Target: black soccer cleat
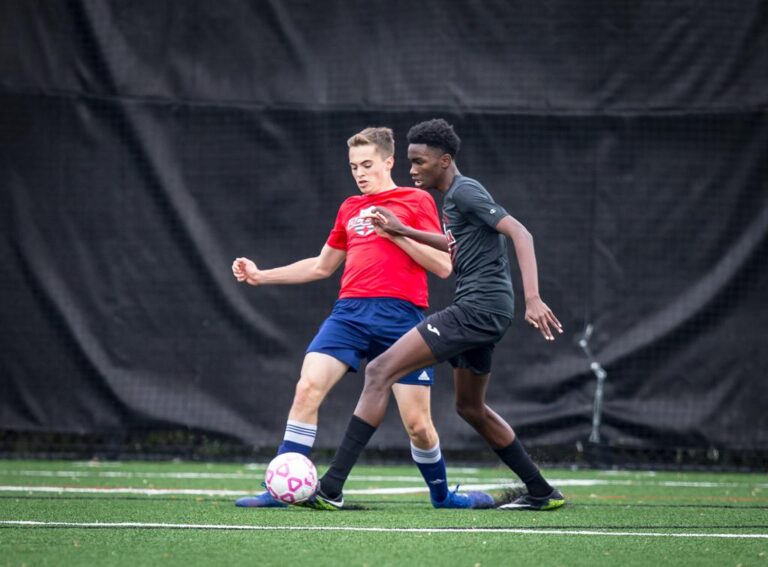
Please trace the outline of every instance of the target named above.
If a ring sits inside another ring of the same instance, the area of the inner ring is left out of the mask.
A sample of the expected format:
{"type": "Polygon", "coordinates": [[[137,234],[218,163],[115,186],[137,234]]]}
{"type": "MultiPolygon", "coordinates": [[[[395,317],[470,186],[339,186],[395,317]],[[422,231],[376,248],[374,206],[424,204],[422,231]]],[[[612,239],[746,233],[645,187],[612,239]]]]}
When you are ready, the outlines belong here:
{"type": "Polygon", "coordinates": [[[521,495],[516,498],[507,504],[500,505],[497,509],[506,510],[524,510],[541,511],[554,510],[565,505],[566,501],[564,495],[557,489],[553,488],[552,492],[548,495],[544,497],[535,497],[527,493],[521,495]]]}
{"type": "Polygon", "coordinates": [[[319,487],[318,487],[317,491],[308,499],[302,502],[295,504],[296,506],[326,511],[337,511],[343,509],[344,505],[344,499],[342,494],[335,498],[331,498],[323,494],[319,487]]]}

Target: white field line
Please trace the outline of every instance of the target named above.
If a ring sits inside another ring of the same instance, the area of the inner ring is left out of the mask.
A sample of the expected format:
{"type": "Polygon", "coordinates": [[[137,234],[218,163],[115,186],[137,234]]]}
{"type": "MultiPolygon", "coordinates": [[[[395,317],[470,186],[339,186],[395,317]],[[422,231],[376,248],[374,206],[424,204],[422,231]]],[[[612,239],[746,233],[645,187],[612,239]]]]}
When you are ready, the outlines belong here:
{"type": "Polygon", "coordinates": [[[593,536],[674,538],[710,538],[733,539],[768,539],[768,534],[733,533],[661,532],[582,530],[501,528],[398,528],[331,526],[268,526],[246,525],[188,524],[125,522],[63,522],[20,520],[0,520],[0,525],[33,528],[95,528],[122,529],[120,528],[219,530],[262,531],[303,531],[376,532],[421,533],[437,534],[442,533],[498,533],[528,535],[571,535],[593,536]]]}
{"type": "MultiPolygon", "coordinates": [[[[0,485],[0,492],[44,493],[71,494],[126,494],[150,496],[166,495],[220,496],[225,497],[241,496],[253,493],[253,490],[210,489],[173,489],[151,488],[111,487],[68,487],[46,486],[24,486],[0,485]]],[[[386,495],[428,493],[428,488],[423,485],[415,487],[359,489],[345,489],[344,493],[350,495],[386,495]]],[[[507,484],[471,484],[461,485],[464,490],[491,490],[504,488],[511,485],[507,484]]]]}
{"type": "MultiPolygon", "coordinates": [[[[58,478],[124,478],[203,479],[262,481],[264,475],[256,474],[192,472],[170,472],[84,471],[42,470],[0,470],[0,475],[8,476],[58,478]]],[[[768,488],[768,483],[747,483],[704,481],[666,481],[622,479],[561,479],[549,476],[550,481],[560,486],[645,486],[703,488],[768,488]]],[[[411,482],[420,484],[424,481],[418,476],[353,475],[349,477],[349,482],[411,482]]],[[[486,483],[508,485],[516,484],[515,479],[505,478],[460,477],[461,483],[486,483]]],[[[449,468],[449,479],[451,471],[449,468]]]]}
{"type": "Polygon", "coordinates": [[[116,471],[77,471],[55,470],[12,470],[4,471],[0,469],[0,475],[7,476],[70,478],[161,478],[184,479],[208,479],[263,480],[264,474],[240,473],[176,472],[138,472],[116,471]]]}

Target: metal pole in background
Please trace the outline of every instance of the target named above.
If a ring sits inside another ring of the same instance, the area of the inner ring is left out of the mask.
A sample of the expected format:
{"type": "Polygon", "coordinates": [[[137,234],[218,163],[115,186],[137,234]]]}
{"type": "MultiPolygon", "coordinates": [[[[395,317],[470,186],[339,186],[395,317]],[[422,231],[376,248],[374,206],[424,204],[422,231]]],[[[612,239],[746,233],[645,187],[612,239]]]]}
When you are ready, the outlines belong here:
{"type": "Polygon", "coordinates": [[[607,377],[607,373],[595,358],[589,346],[589,340],[594,330],[592,324],[588,324],[585,329],[584,334],[578,343],[587,358],[590,362],[590,368],[596,377],[596,385],[593,405],[592,428],[589,438],[590,443],[598,444],[601,442],[600,433],[600,428],[602,421],[603,402],[604,390],[604,384],[607,377]]]}

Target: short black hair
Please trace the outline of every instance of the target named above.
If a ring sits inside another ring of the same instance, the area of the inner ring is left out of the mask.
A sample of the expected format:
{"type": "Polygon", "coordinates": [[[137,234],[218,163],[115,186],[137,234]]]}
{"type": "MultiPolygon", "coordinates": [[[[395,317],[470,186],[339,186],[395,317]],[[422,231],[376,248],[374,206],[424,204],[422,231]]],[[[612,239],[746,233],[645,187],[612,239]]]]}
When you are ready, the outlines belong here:
{"type": "Polygon", "coordinates": [[[452,125],[448,124],[444,119],[440,118],[426,121],[416,124],[408,131],[407,138],[409,144],[423,144],[440,149],[452,156],[455,157],[459,150],[460,144],[460,139],[454,130],[452,125]]]}

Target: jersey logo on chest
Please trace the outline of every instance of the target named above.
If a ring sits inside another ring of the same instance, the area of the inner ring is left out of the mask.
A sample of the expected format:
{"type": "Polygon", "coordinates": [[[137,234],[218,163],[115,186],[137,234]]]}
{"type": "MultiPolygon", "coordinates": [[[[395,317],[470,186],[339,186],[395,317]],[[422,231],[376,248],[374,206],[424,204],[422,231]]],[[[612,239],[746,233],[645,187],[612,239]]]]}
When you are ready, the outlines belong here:
{"type": "Polygon", "coordinates": [[[350,218],[346,227],[348,231],[353,231],[360,236],[365,237],[371,235],[375,230],[372,221],[368,218],[362,218],[362,215],[370,213],[373,207],[368,207],[360,210],[358,216],[350,218]]]}

